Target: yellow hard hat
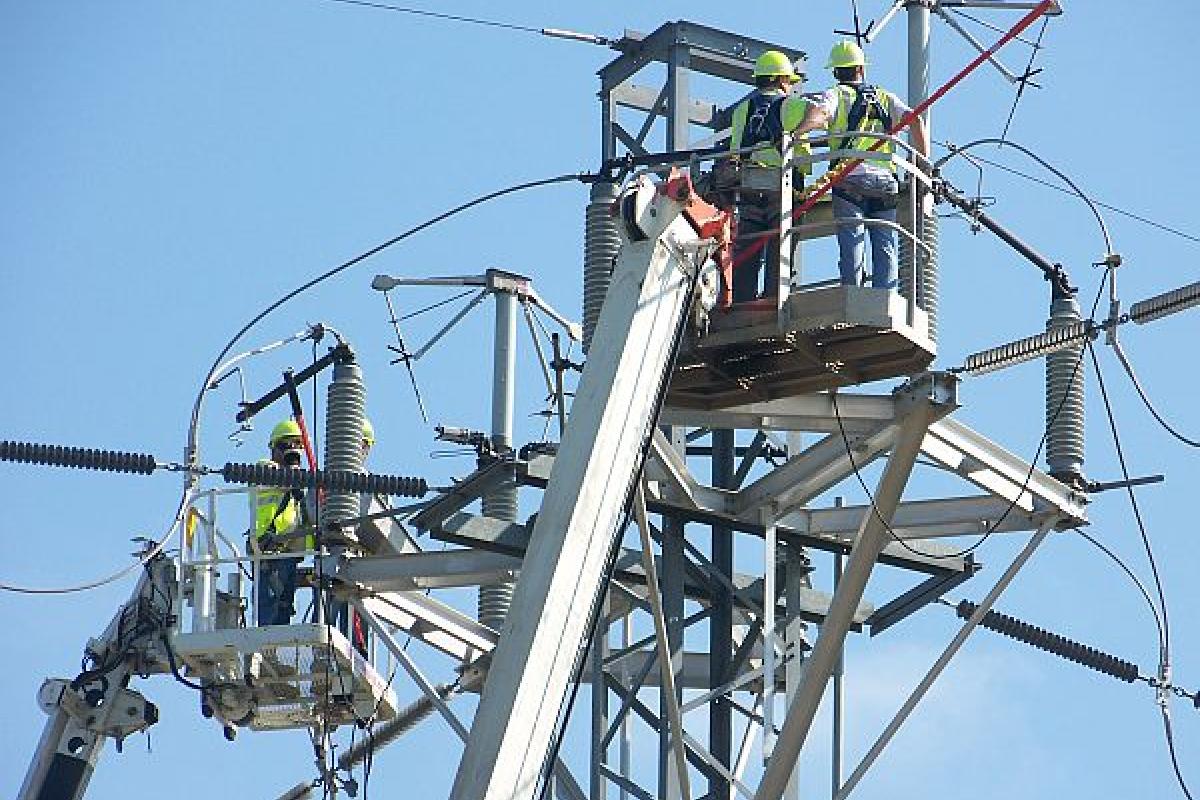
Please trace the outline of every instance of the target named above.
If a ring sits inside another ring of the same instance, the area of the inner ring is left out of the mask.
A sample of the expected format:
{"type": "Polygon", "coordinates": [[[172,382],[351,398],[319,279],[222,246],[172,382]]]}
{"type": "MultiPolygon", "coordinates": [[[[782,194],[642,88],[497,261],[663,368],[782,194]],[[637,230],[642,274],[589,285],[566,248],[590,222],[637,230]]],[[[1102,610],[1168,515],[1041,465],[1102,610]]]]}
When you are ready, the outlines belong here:
{"type": "Polygon", "coordinates": [[[752,77],[773,77],[777,76],[793,78],[797,77],[794,67],[788,56],[778,50],[766,50],[756,60],[752,77]]]}
{"type": "Polygon", "coordinates": [[[369,419],[364,417],[363,422],[362,436],[363,442],[372,447],[375,443],[375,432],[372,424],[369,419]]]}
{"type": "Polygon", "coordinates": [[[287,419],[278,423],[273,429],[269,440],[272,448],[280,441],[289,438],[302,438],[302,433],[299,424],[291,419],[287,419]]]}
{"type": "Polygon", "coordinates": [[[835,43],[832,47],[826,67],[830,69],[860,66],[866,66],[867,62],[864,52],[859,45],[852,41],[846,40],[835,43]]]}

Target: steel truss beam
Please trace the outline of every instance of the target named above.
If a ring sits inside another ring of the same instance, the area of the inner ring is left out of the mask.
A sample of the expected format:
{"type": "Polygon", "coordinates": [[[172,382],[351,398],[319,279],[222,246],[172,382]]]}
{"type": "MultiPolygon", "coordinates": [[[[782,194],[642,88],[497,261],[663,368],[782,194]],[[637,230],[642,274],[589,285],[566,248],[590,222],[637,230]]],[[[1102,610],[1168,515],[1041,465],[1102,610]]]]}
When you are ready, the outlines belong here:
{"type": "Polygon", "coordinates": [[[754,60],[766,50],[780,50],[795,62],[802,62],[806,57],[803,51],[753,38],[741,36],[687,21],[665,23],[649,35],[627,30],[615,46],[622,54],[599,71],[602,92],[612,91],[651,62],[667,63],[672,49],[682,46],[689,51],[691,70],[753,86],[752,69],[754,60]]]}
{"type": "Polygon", "coordinates": [[[958,421],[951,419],[944,419],[932,424],[921,448],[924,454],[982,489],[1015,505],[1014,511],[1043,514],[1054,513],[1060,517],[1060,526],[1071,527],[1086,523],[1087,497],[1075,491],[958,421]]]}
{"type": "Polygon", "coordinates": [[[806,740],[828,681],[839,661],[853,611],[861,599],[874,566],[889,540],[888,525],[920,451],[920,446],[931,423],[954,408],[950,397],[938,397],[935,392],[924,398],[915,393],[908,395],[906,402],[897,404],[899,422],[892,451],[875,493],[876,514],[865,516],[836,591],[833,602],[807,663],[800,685],[789,705],[787,714],[755,796],[756,800],[779,800],[789,783],[800,752],[806,740]]]}

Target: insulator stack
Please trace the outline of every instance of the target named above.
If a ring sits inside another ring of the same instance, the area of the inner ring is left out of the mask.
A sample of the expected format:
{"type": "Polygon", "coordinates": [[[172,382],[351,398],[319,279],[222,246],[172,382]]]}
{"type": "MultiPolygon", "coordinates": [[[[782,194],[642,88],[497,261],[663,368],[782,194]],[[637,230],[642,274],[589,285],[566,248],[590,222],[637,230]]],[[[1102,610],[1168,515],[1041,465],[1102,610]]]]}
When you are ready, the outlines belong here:
{"type": "MultiPolygon", "coordinates": [[[[366,403],[366,393],[361,370],[351,357],[335,363],[327,395],[324,464],[327,472],[352,473],[365,473],[362,443],[366,403]]],[[[358,492],[334,489],[328,490],[321,508],[320,523],[322,530],[352,536],[353,531],[341,531],[341,523],[359,516],[361,512],[358,492]]]]}
{"type": "MultiPolygon", "coordinates": [[[[1085,371],[1083,361],[1084,342],[1080,341],[1048,355],[1046,361],[1046,461],[1050,475],[1069,485],[1080,487],[1086,484],[1083,474],[1085,452],[1084,433],[1085,412],[1084,405],[1085,371]]],[[[1058,296],[1052,300],[1050,318],[1047,324],[1047,332],[1069,331],[1077,327],[1082,320],[1078,303],[1073,296],[1058,296]]]]}
{"type": "Polygon", "coordinates": [[[611,213],[611,207],[617,197],[617,187],[614,183],[598,182],[592,185],[589,204],[586,209],[585,229],[583,295],[583,351],[588,352],[590,344],[611,279],[613,264],[620,245],[620,239],[616,223],[611,213]]]}
{"type": "Polygon", "coordinates": [[[922,215],[918,237],[929,248],[927,256],[923,248],[916,247],[906,235],[899,235],[899,262],[898,281],[900,294],[908,298],[915,260],[917,271],[916,294],[916,305],[926,313],[930,341],[937,342],[937,334],[939,289],[938,284],[938,246],[939,240],[938,217],[933,213],[922,215]]]}
{"type": "Polygon", "coordinates": [[[921,265],[920,279],[918,286],[917,306],[926,312],[928,323],[928,334],[931,341],[936,342],[938,333],[939,285],[939,223],[937,215],[931,211],[922,219],[921,239],[928,248],[928,256],[921,254],[918,261],[921,265]]]}
{"type": "MultiPolygon", "coordinates": [[[[340,769],[347,770],[362,762],[371,751],[377,751],[407,733],[419,723],[430,716],[436,708],[435,703],[425,694],[403,709],[399,710],[394,718],[376,727],[370,736],[362,738],[358,744],[343,753],[338,759],[340,769]]],[[[439,684],[433,688],[444,701],[454,693],[454,687],[450,684],[439,684]]]]}
{"type": "Polygon", "coordinates": [[[0,441],[0,460],[41,465],[140,474],[151,474],[157,466],[154,456],[148,454],[77,447],[10,441],[0,441]]]}
{"type": "MultiPolygon", "coordinates": [[[[505,581],[495,584],[481,585],[478,592],[477,617],[479,622],[497,631],[501,629],[511,607],[516,582],[505,581]]],[[[518,512],[517,497],[517,487],[510,482],[483,496],[481,509],[483,516],[506,521],[516,521],[518,512]]]]}
{"type": "MultiPolygon", "coordinates": [[[[1089,668],[1131,683],[1139,678],[1139,670],[1135,664],[1007,615],[990,610],[979,624],[988,629],[1089,668]]],[[[956,607],[957,617],[966,620],[974,614],[978,605],[964,599],[956,607]]]]}
{"type": "Polygon", "coordinates": [[[963,371],[969,374],[978,376],[1069,348],[1078,348],[1095,336],[1095,328],[1089,321],[1074,323],[1051,328],[1045,332],[972,354],[965,359],[963,371]]]}
{"type": "Polygon", "coordinates": [[[1200,304],[1200,281],[1134,304],[1129,311],[1129,319],[1138,324],[1144,324],[1200,304]]]}
{"type": "Polygon", "coordinates": [[[280,467],[269,463],[246,464],[242,463],[226,463],[220,472],[226,482],[259,486],[305,489],[314,485],[323,488],[329,493],[350,493],[356,496],[361,493],[414,497],[419,497],[428,493],[428,484],[424,478],[340,471],[318,470],[315,475],[307,470],[280,467]]]}

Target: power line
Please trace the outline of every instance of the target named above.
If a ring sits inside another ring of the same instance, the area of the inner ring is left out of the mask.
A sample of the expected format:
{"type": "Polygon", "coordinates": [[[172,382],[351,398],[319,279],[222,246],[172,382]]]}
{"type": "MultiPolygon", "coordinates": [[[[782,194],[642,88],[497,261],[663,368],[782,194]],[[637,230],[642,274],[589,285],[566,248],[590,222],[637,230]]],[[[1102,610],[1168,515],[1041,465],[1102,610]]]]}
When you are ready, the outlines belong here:
{"type": "Polygon", "coordinates": [[[934,170],[938,169],[955,157],[960,155],[967,156],[968,151],[985,144],[996,144],[1001,147],[1007,146],[1017,150],[1031,159],[1056,176],[1071,189],[1071,193],[1080,198],[1089,208],[1097,222],[1102,234],[1107,254],[1116,253],[1106,224],[1095,203],[1067,174],[1050,163],[1031,149],[1016,142],[1004,138],[986,137],[974,140],[962,146],[957,146],[949,142],[943,144],[951,152],[933,164],[934,170]]]}
{"type": "MultiPolygon", "coordinates": [[[[1163,231],[1196,243],[1200,244],[1200,236],[1193,235],[1154,220],[1098,200],[1092,200],[1097,206],[1163,231]]],[[[1076,195],[1073,191],[1059,185],[1022,171],[972,153],[971,159],[988,165],[1051,189],[1065,194],[1076,195]]],[[[934,141],[937,145],[952,151],[959,149],[950,142],[934,141]]]]}
{"type": "Polygon", "coordinates": [[[444,13],[411,7],[361,0],[322,0],[326,2],[357,6],[427,17],[469,24],[541,34],[541,29],[529,26],[493,20],[444,13]]]}
{"type": "Polygon", "coordinates": [[[1183,793],[1189,800],[1193,800],[1192,796],[1183,776],[1176,753],[1173,732],[1168,711],[1165,706],[1161,708],[1161,714],[1164,727],[1164,733],[1168,747],[1168,751],[1176,778],[1183,793]]]}
{"type": "Polygon", "coordinates": [[[1131,507],[1148,560],[1154,581],[1160,609],[1162,614],[1162,665],[1169,665],[1170,633],[1168,611],[1165,593],[1158,568],[1135,494],[1130,483],[1130,476],[1114,414],[1100,366],[1094,347],[1089,341],[1086,346],[1096,372],[1096,376],[1123,479],[1126,483],[1126,488],[1131,507]]]}
{"type": "Polygon", "coordinates": [[[1158,638],[1161,643],[1163,636],[1163,628],[1160,614],[1145,585],[1125,562],[1113,551],[1097,539],[1088,534],[1079,527],[1072,528],[1086,541],[1092,544],[1109,558],[1129,577],[1146,601],[1155,622],[1158,633],[1158,638]]]}
{"type": "Polygon", "coordinates": [[[603,36],[562,29],[530,26],[462,15],[451,14],[412,7],[364,0],[324,0],[324,2],[344,4],[438,19],[442,20],[529,33],[555,38],[603,46],[609,46],[613,41],[603,36]]]}
{"type": "MultiPolygon", "coordinates": [[[[497,198],[532,188],[583,179],[581,174],[566,174],[513,185],[476,197],[414,226],[384,242],[373,247],[332,268],[285,294],[267,306],[242,327],[223,347],[202,383],[199,396],[203,396],[226,356],[243,336],[271,313],[295,297],[388,248],[422,231],[471,208],[497,198]]],[[[162,550],[183,520],[193,495],[190,489],[183,494],[172,524],[165,534],[133,564],[101,578],[67,587],[27,587],[0,582],[0,591],[29,594],[69,594],[93,589],[116,581],[143,565],[151,558],[162,550]]],[[[199,410],[199,397],[193,414],[192,427],[195,427],[199,410]]]]}
{"type": "Polygon", "coordinates": [[[1200,441],[1194,440],[1180,433],[1162,417],[1148,397],[1137,377],[1129,360],[1120,345],[1114,341],[1114,350],[1124,370],[1130,379],[1137,393],[1155,420],[1171,435],[1184,444],[1194,448],[1200,448],[1200,441]]]}
{"type": "Polygon", "coordinates": [[[1164,727],[1164,734],[1174,774],[1180,788],[1188,800],[1193,800],[1178,761],[1170,719],[1169,700],[1165,692],[1170,676],[1170,632],[1167,601],[1157,564],[1132,486],[1129,482],[1129,474],[1115,418],[1097,356],[1090,341],[1086,346],[1093,362],[1116,452],[1135,520],[1145,549],[1158,596],[1161,613],[1161,642],[1158,681],[1159,696],[1158,703],[1164,727]]]}

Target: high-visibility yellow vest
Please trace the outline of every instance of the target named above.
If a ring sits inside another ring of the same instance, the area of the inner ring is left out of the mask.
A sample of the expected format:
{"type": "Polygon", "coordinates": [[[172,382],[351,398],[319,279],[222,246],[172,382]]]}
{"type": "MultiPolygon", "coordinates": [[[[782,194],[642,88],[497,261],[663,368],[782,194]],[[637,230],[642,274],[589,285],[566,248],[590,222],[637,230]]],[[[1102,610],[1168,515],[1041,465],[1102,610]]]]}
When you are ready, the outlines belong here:
{"type": "MultiPolygon", "coordinates": [[[[780,167],[783,163],[777,140],[783,132],[792,131],[802,122],[808,107],[808,101],[802,97],[784,94],[781,90],[768,91],[756,91],[736,107],[731,120],[730,150],[735,151],[742,148],[747,135],[747,125],[755,114],[761,116],[760,130],[768,131],[769,135],[765,137],[761,135],[748,141],[745,146],[752,146],[758,142],[762,143],[745,159],[757,166],[780,167]]],[[[803,156],[811,154],[811,149],[804,139],[798,139],[794,142],[793,151],[794,156],[803,156]]],[[[796,168],[804,174],[811,172],[811,164],[803,164],[796,168]]]]}
{"type": "MultiPolygon", "coordinates": [[[[892,121],[892,106],[891,95],[883,89],[868,85],[838,84],[835,88],[838,102],[836,114],[828,129],[831,149],[870,150],[879,140],[872,137],[849,137],[852,109],[860,93],[873,96],[875,100],[866,102],[865,112],[854,127],[855,131],[886,133],[892,121]]],[[[869,163],[882,169],[895,172],[896,168],[890,157],[895,145],[886,139],[874,151],[889,157],[864,159],[869,163]]]]}
{"type": "MultiPolygon", "coordinates": [[[[257,487],[251,493],[251,501],[255,522],[254,534],[256,539],[261,539],[266,536],[286,537],[298,529],[302,520],[299,504],[288,489],[276,487],[257,487]]],[[[302,541],[298,537],[290,542],[287,550],[315,549],[315,537],[311,534],[307,534],[302,541]]],[[[262,460],[258,463],[275,465],[271,460],[262,460]]]]}

